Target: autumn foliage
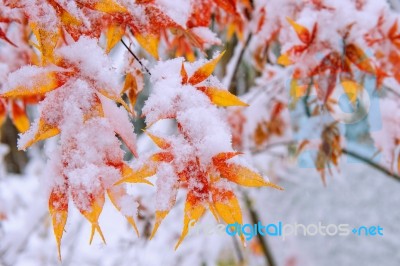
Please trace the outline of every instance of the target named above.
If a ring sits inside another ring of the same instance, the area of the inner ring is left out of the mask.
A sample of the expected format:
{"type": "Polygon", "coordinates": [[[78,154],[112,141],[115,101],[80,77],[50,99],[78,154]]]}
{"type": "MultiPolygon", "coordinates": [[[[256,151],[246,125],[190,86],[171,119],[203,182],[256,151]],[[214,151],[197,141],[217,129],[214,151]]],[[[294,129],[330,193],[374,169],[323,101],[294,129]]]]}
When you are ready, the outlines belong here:
{"type": "MultiPolygon", "coordinates": [[[[68,210],[74,205],[92,226],[90,243],[96,231],[105,242],[99,219],[107,197],[138,233],[134,196],[129,193],[130,184],[143,183],[156,190],[155,202],[156,206],[154,226],[150,238],[160,229],[161,223],[175,205],[178,191],[186,192],[182,233],[176,244],[177,249],[188,233],[190,222],[199,220],[208,209],[217,220],[227,223],[242,223],[242,214],[235,186],[283,188],[267,180],[247,163],[241,152],[258,152],[276,140],[289,138],[302,124],[291,127],[289,113],[303,104],[307,118],[322,117],[337,110],[339,102],[334,93],[341,89],[352,105],[365,93],[365,80],[373,76],[375,91],[382,92],[391,83],[400,84],[400,32],[397,18],[386,8],[361,32],[360,26],[363,22],[347,17],[335,26],[329,25],[329,18],[342,17],[343,7],[335,2],[319,0],[288,1],[210,0],[172,1],[140,0],[72,0],[0,0],[0,60],[1,64],[0,85],[0,125],[9,116],[20,133],[18,149],[25,150],[41,141],[56,137],[57,143],[48,153],[49,209],[60,258],[62,238],[68,217],[68,210]],[[254,89],[245,88],[246,95],[239,98],[240,89],[232,86],[244,53],[248,55],[247,65],[258,79],[249,85],[254,89]],[[151,152],[137,152],[137,138],[132,122],[143,118],[147,126],[142,130],[157,147],[151,152]],[[172,121],[173,133],[159,130],[160,120],[172,121]],[[147,85],[152,90],[144,104],[137,103],[147,85]],[[232,41],[243,50],[226,51],[224,44],[232,41]],[[116,63],[113,55],[123,50],[123,59],[116,63]],[[281,14],[271,14],[269,10],[281,5],[281,14]],[[28,115],[27,109],[37,106],[37,115],[28,115]],[[125,153],[135,156],[132,160],[126,160],[125,153]]],[[[319,124],[320,133],[317,139],[306,137],[296,141],[294,157],[311,147],[317,151],[314,163],[325,185],[327,173],[332,174],[331,165],[339,166],[344,140],[336,120],[319,124]]],[[[357,18],[374,6],[372,1],[348,1],[357,18]]],[[[400,172],[400,159],[395,149],[389,150],[377,140],[377,145],[391,166],[397,157],[400,172]]],[[[400,143],[399,130],[387,134],[395,147],[400,143]]],[[[398,129],[399,118],[387,121],[398,129]]],[[[398,103],[392,103],[398,114],[398,103]]]]}

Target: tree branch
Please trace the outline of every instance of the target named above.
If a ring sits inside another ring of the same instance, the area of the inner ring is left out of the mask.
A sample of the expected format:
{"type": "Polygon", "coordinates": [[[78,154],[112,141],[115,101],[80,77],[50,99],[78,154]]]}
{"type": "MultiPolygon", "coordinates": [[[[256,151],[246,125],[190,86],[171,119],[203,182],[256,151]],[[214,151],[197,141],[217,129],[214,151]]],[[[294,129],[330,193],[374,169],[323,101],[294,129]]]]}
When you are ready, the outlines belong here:
{"type": "MultiPolygon", "coordinates": [[[[276,264],[269,247],[266,238],[265,238],[260,234],[256,234],[258,240],[265,257],[266,260],[269,266],[276,266],[276,264]]],[[[253,208],[251,200],[248,196],[246,192],[243,191],[243,194],[246,206],[248,208],[252,222],[253,224],[257,224],[260,220],[259,216],[256,210],[253,208]]]]}
{"type": "MultiPolygon", "coordinates": [[[[398,181],[400,181],[400,177],[398,174],[394,173],[390,170],[379,164],[372,161],[371,159],[352,151],[345,149],[347,148],[342,148],[342,153],[357,159],[376,169],[398,181]]],[[[261,149],[254,149],[250,152],[254,155],[261,154],[259,153],[265,152],[270,149],[279,146],[287,146],[292,145],[297,143],[294,141],[281,141],[283,142],[278,142],[270,144],[261,149]]]]}
{"type": "Polygon", "coordinates": [[[233,94],[237,94],[235,86],[236,86],[236,76],[243,58],[245,52],[250,42],[252,37],[252,33],[248,33],[250,34],[248,35],[244,45],[243,44],[242,50],[241,50],[232,75],[229,84],[229,91],[233,93],[233,94]]]}
{"type": "Polygon", "coordinates": [[[352,151],[346,150],[348,149],[343,148],[342,151],[342,153],[348,155],[361,161],[389,176],[396,180],[396,181],[400,181],[400,176],[387,169],[381,165],[378,164],[374,162],[370,159],[363,156],[352,151]]]}

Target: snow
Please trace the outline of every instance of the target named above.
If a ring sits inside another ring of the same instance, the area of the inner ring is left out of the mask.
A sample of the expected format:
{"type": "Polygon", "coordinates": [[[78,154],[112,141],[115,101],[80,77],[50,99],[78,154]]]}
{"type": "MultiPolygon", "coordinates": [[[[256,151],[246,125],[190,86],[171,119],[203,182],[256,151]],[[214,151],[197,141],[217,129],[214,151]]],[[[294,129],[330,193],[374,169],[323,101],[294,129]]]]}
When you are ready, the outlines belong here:
{"type": "MultiPolygon", "coordinates": [[[[234,192],[240,202],[245,223],[251,222],[242,191],[248,194],[262,222],[347,223],[354,225],[382,225],[386,233],[383,238],[291,237],[284,239],[268,237],[267,241],[278,265],[399,265],[398,245],[399,183],[344,155],[340,158],[338,170],[327,176],[327,186],[323,188],[317,168],[302,168],[294,141],[310,140],[304,151],[318,151],[324,126],[334,121],[328,112],[307,118],[303,98],[295,104],[288,91],[295,70],[304,75],[317,66],[325,55],[334,51],[343,54],[343,38],[348,30],[345,42],[357,44],[372,60],[372,65],[394,76],[398,67],[389,60],[390,52],[398,48],[388,39],[370,46],[364,37],[369,33],[379,36],[378,31],[383,31],[385,37],[399,15],[391,10],[387,1],[304,0],[255,0],[251,21],[244,21],[244,36],[254,35],[247,48],[240,42],[231,52],[231,46],[215,72],[226,76],[220,81],[219,77],[212,75],[198,85],[182,84],[181,69],[183,63],[189,77],[209,60],[203,56],[224,48],[209,46],[221,44],[222,28],[235,18],[213,3],[213,30],[205,26],[188,29],[206,42],[204,46],[209,49],[193,63],[185,62],[183,58],[167,59],[159,62],[142,60],[152,72],[142,80],[144,89],[138,100],[137,109],[142,109],[147,132],[165,139],[172,145],[161,150],[144,134],[135,135],[133,124],[143,127],[143,123],[114,101],[119,100],[125,73],[135,73],[138,64],[125,60],[129,55],[123,46],[117,46],[111,54],[105,54],[97,38],[88,38],[100,34],[98,20],[102,17],[105,26],[115,19],[130,23],[141,30],[146,28],[152,33],[162,33],[159,49],[165,59],[170,57],[170,36],[182,31],[163,27],[164,23],[185,28],[194,1],[176,0],[135,1],[114,0],[129,11],[129,15],[107,14],[84,8],[75,1],[56,0],[68,12],[83,22],[82,29],[88,36],[74,39],[65,31],[55,50],[55,65],[36,66],[32,53],[37,51],[26,42],[24,24],[0,22],[0,26],[19,47],[14,47],[0,40],[0,78],[1,94],[17,88],[22,92],[31,92],[41,86],[47,85],[49,72],[68,77],[63,85],[47,93],[38,106],[38,115],[27,132],[20,136],[18,146],[22,148],[37,135],[39,123],[43,122],[60,130],[58,136],[44,141],[44,149],[38,145],[28,149],[29,164],[21,175],[7,174],[3,158],[10,148],[0,144],[0,265],[54,265],[58,264],[56,243],[48,214],[48,197],[51,190],[65,188],[70,199],[68,220],[61,246],[64,265],[131,265],[133,260],[136,265],[230,265],[238,261],[232,238],[226,235],[209,235],[202,233],[188,236],[176,252],[172,249],[181,234],[187,191],[193,192],[206,204],[211,194],[198,191],[208,186],[234,192]],[[286,191],[275,191],[270,188],[248,189],[240,188],[224,178],[213,180],[219,174],[212,162],[213,157],[222,152],[232,152],[232,129],[228,122],[230,116],[241,129],[235,136],[241,138],[241,149],[245,154],[230,159],[227,163],[235,163],[270,177],[271,181],[284,187],[286,191]],[[246,49],[240,67],[247,74],[237,84],[240,97],[251,106],[246,108],[222,108],[215,106],[199,87],[208,86],[224,89],[230,88],[233,77],[242,49],[246,49]],[[97,234],[91,247],[87,244],[91,226],[79,212],[91,210],[94,195],[101,201],[108,191],[116,195],[115,209],[107,197],[99,220],[108,244],[104,246],[97,234]],[[318,30],[314,40],[303,53],[292,54],[293,66],[286,68],[274,64],[280,53],[302,44],[287,17],[306,27],[310,33],[317,22],[318,30]],[[136,170],[145,165],[156,166],[156,175],[148,178],[156,187],[145,184],[114,184],[121,179],[122,164],[136,170]],[[283,134],[271,134],[261,146],[255,143],[255,130],[259,124],[273,120],[272,111],[277,101],[286,106],[278,117],[283,134]],[[148,240],[154,221],[155,211],[170,211],[153,240],[148,240]],[[150,157],[159,152],[171,153],[172,162],[151,162],[150,157]],[[147,12],[155,6],[166,15],[152,16],[158,19],[151,30],[147,12]],[[268,46],[269,63],[259,62],[254,70],[254,57],[268,46]],[[137,238],[124,216],[135,218],[141,237],[137,238]],[[265,22],[260,31],[255,33],[260,18],[257,14],[264,7],[266,11],[265,22]],[[123,142],[137,158],[124,162],[123,142]],[[380,29],[376,27],[380,14],[385,20],[380,29]],[[168,17],[177,24],[159,20],[168,17]],[[327,7],[317,7],[318,2],[327,7]]],[[[395,173],[400,153],[400,122],[398,98],[399,82],[392,77],[383,83],[392,89],[382,88],[376,91],[379,102],[382,128],[373,131],[369,119],[357,128],[347,124],[339,124],[342,148],[351,148],[368,158],[371,149],[379,148],[381,160],[374,160],[395,173]]],[[[61,24],[54,8],[44,0],[24,0],[10,4],[22,4],[22,9],[1,8],[0,16],[23,18],[21,11],[27,14],[31,22],[37,22],[47,30],[58,31],[61,24]]],[[[239,247],[248,265],[265,265],[264,259],[255,242],[251,240],[245,248],[239,247]]],[[[217,225],[212,214],[208,211],[198,225],[217,225]]],[[[237,1],[239,16],[245,19],[244,2],[237,1]]],[[[135,53],[142,58],[141,48],[136,46],[135,53]]],[[[311,89],[311,97],[315,97],[315,88],[311,89]]],[[[0,0],[0,5],[12,2],[0,0]]]]}
{"type": "Polygon", "coordinates": [[[81,77],[92,81],[98,89],[102,89],[113,95],[119,95],[121,86],[118,79],[119,78],[113,66],[111,60],[105,53],[98,44],[96,40],[86,37],[81,37],[78,41],[67,46],[63,46],[56,51],[56,54],[74,66],[79,69],[79,73],[81,77]]]}
{"type": "Polygon", "coordinates": [[[183,0],[177,0],[173,1],[165,0],[156,0],[155,2],[157,6],[178,24],[184,28],[186,28],[186,23],[188,19],[190,10],[190,7],[191,1],[183,0]]]}

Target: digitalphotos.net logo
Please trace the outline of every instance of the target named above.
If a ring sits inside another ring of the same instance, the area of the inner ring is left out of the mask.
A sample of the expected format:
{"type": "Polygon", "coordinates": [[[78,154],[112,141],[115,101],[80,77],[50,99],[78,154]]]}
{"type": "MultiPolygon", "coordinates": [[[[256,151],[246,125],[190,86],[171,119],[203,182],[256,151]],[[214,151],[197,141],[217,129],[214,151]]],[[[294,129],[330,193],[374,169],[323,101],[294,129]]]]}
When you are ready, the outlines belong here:
{"type": "Polygon", "coordinates": [[[352,227],[348,224],[323,224],[321,221],[316,224],[288,223],[284,223],[280,221],[276,223],[262,224],[260,221],[256,224],[243,224],[235,223],[226,225],[222,224],[206,225],[202,225],[202,224],[194,226],[196,220],[192,220],[189,224],[190,229],[189,236],[193,236],[201,234],[210,235],[217,235],[242,236],[248,241],[252,240],[256,235],[275,237],[280,237],[283,241],[288,237],[296,236],[315,237],[313,236],[331,237],[335,236],[346,237],[352,235],[356,236],[379,237],[384,235],[383,229],[380,225],[352,227]]]}

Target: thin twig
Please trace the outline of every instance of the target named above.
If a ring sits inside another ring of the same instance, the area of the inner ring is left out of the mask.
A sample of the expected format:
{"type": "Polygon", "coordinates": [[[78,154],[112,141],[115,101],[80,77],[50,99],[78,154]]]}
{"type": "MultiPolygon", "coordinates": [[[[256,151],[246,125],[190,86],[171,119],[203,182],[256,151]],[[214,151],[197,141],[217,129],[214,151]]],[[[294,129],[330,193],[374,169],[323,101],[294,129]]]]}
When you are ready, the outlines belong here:
{"type": "Polygon", "coordinates": [[[150,71],[147,68],[141,61],[133,52],[127,45],[123,40],[122,38],[121,41],[122,43],[130,53],[135,59],[137,61],[138,61],[142,68],[150,75],[151,75],[150,71]]]}
{"type": "MultiPolygon", "coordinates": [[[[364,157],[364,156],[353,151],[347,150],[346,148],[342,148],[342,153],[357,159],[380,171],[385,174],[393,178],[397,181],[400,181],[400,176],[392,171],[379,164],[374,162],[371,158],[364,157]]],[[[259,153],[265,152],[270,149],[279,146],[287,146],[292,145],[297,143],[294,141],[281,141],[283,142],[278,142],[268,145],[261,149],[254,149],[250,152],[254,155],[261,154],[259,153]]]]}
{"type": "Polygon", "coordinates": [[[288,146],[293,145],[297,143],[296,141],[280,141],[282,142],[277,142],[269,144],[265,146],[260,149],[255,148],[251,149],[251,151],[252,155],[256,155],[264,152],[272,148],[278,147],[281,146],[288,146]]]}
{"type": "MultiPolygon", "coordinates": [[[[256,234],[260,245],[265,257],[267,262],[269,266],[276,266],[276,264],[269,247],[266,238],[265,238],[260,234],[256,234]]],[[[253,224],[257,224],[260,220],[259,216],[256,210],[253,208],[252,203],[246,192],[243,191],[243,194],[246,206],[248,208],[252,222],[253,224]]]]}
{"type": "MultiPolygon", "coordinates": [[[[236,86],[236,76],[243,58],[245,52],[250,42],[252,37],[252,33],[248,33],[250,34],[248,35],[244,45],[241,50],[232,75],[231,77],[231,81],[229,83],[229,91],[231,92],[235,92],[236,89],[237,88],[233,88],[236,86]]],[[[235,94],[237,93],[233,93],[235,94]]]]}
{"type": "Polygon", "coordinates": [[[346,150],[348,149],[343,148],[342,151],[343,154],[346,154],[357,159],[382,172],[391,177],[397,181],[400,181],[400,176],[386,168],[374,162],[370,159],[363,156],[352,151],[346,150]]]}

